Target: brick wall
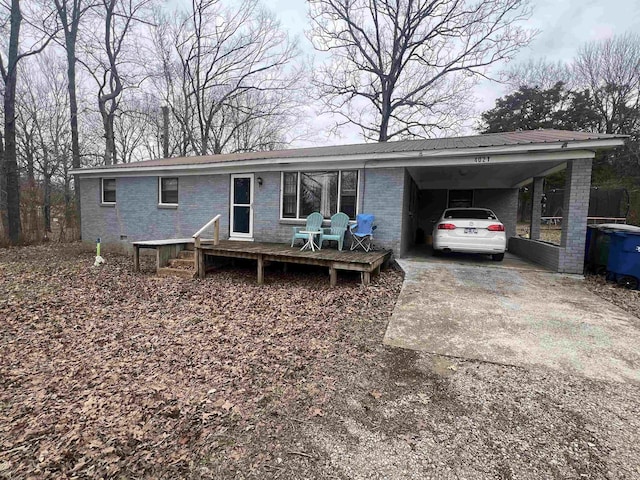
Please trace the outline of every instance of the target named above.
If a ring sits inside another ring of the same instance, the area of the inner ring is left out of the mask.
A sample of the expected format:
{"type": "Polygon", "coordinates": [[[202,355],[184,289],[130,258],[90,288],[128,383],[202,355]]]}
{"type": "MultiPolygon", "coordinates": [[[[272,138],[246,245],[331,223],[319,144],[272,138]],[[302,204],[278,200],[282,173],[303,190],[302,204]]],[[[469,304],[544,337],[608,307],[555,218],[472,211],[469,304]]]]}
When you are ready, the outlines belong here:
{"type": "Polygon", "coordinates": [[[518,189],[513,188],[511,189],[478,189],[474,190],[474,207],[480,207],[489,208],[496,214],[498,218],[504,225],[507,238],[516,236],[517,218],[518,194],[518,189]]]}
{"type": "Polygon", "coordinates": [[[592,159],[581,159],[568,162],[566,176],[563,210],[562,237],[561,244],[564,250],[560,258],[559,272],[582,274],[584,267],[584,254],[586,235],[586,229],[590,194],[592,159]]]}
{"type": "Polygon", "coordinates": [[[286,243],[291,241],[292,233],[292,226],[296,225],[300,226],[300,223],[291,223],[287,224],[280,221],[280,202],[281,176],[280,172],[260,172],[255,174],[255,178],[262,177],[263,182],[262,186],[258,185],[256,180],[254,195],[254,238],[259,241],[263,241],[281,243],[286,243]]]}
{"type": "Polygon", "coordinates": [[[399,255],[403,254],[401,240],[403,229],[403,204],[405,200],[405,194],[406,172],[404,168],[387,168],[383,169],[366,169],[361,175],[364,185],[361,191],[362,206],[361,212],[374,214],[377,227],[375,234],[375,243],[379,246],[392,249],[399,255]]]}
{"type": "MultiPolygon", "coordinates": [[[[179,204],[177,208],[158,207],[158,177],[122,177],[117,179],[116,193],[117,201],[115,206],[101,205],[101,187],[99,178],[81,178],[82,210],[82,239],[91,243],[99,236],[105,244],[115,244],[129,248],[130,242],[141,240],[189,237],[216,214],[222,214],[220,232],[221,238],[229,238],[229,226],[230,174],[218,175],[190,176],[179,177],[179,204]]],[[[359,196],[359,212],[374,213],[376,217],[376,244],[400,251],[405,175],[405,168],[360,171],[359,196]],[[364,188],[365,177],[368,184],[364,188]]],[[[287,243],[291,241],[292,227],[303,225],[305,221],[280,220],[280,172],[255,172],[254,177],[254,239],[264,241],[287,243]],[[258,184],[257,177],[262,178],[262,185],[258,184]]]]}
{"type": "Polygon", "coordinates": [[[222,214],[220,230],[220,235],[224,238],[228,237],[229,225],[229,175],[213,175],[209,176],[184,176],[179,178],[179,204],[177,208],[158,207],[158,177],[121,177],[116,179],[116,206],[101,205],[101,184],[98,178],[81,178],[82,236],[83,241],[93,242],[99,236],[105,244],[120,244],[127,247],[132,241],[141,240],[190,237],[204,224],[217,214],[222,214]]]}
{"type": "Polygon", "coordinates": [[[541,222],[542,206],[541,202],[544,188],[544,177],[535,177],[532,183],[531,202],[530,238],[534,240],[540,239],[540,226],[541,222]]]}
{"type": "Polygon", "coordinates": [[[560,263],[560,258],[563,252],[562,248],[558,246],[519,237],[510,237],[508,244],[509,252],[541,265],[553,271],[558,271],[560,263]]]}

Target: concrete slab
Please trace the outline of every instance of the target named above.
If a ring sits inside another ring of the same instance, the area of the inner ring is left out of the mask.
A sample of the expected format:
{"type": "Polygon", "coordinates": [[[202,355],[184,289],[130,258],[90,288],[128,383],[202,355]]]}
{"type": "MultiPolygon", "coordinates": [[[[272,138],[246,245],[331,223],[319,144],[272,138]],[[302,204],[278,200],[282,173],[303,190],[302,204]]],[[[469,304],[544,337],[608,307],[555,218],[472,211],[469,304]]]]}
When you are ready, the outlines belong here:
{"type": "Polygon", "coordinates": [[[578,374],[597,379],[640,382],[640,320],[588,291],[580,278],[551,273],[534,266],[495,262],[488,264],[443,258],[432,260],[428,256],[398,260],[406,275],[404,284],[384,338],[384,344],[443,355],[521,366],[544,367],[578,374]]]}
{"type": "Polygon", "coordinates": [[[493,261],[489,255],[470,254],[462,253],[451,253],[439,256],[433,256],[431,247],[426,246],[420,249],[414,249],[409,256],[410,261],[415,262],[425,262],[445,264],[475,265],[489,268],[510,269],[520,269],[542,271],[550,271],[542,266],[531,262],[508,252],[505,253],[504,261],[499,262],[493,261]]]}

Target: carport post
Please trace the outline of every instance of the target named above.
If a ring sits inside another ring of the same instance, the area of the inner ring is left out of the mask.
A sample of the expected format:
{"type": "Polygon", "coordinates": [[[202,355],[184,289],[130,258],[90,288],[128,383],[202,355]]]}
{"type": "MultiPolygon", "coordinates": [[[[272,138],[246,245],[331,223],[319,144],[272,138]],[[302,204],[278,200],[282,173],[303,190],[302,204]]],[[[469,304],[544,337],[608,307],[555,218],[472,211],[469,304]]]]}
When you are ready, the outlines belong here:
{"type": "Polygon", "coordinates": [[[540,240],[540,229],[542,209],[542,204],[541,204],[544,186],[544,177],[535,177],[532,184],[531,203],[530,233],[529,238],[532,240],[540,240]]]}
{"type": "Polygon", "coordinates": [[[562,232],[561,245],[562,249],[559,272],[579,274],[583,273],[586,232],[590,193],[592,158],[569,161],[567,167],[563,209],[562,232]]]}

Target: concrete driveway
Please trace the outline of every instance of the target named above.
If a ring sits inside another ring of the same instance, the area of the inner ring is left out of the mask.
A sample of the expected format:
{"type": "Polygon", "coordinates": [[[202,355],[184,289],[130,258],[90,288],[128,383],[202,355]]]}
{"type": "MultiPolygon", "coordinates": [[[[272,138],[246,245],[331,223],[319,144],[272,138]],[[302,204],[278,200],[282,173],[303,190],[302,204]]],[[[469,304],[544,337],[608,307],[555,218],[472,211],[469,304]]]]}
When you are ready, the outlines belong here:
{"type": "Polygon", "coordinates": [[[640,382],[640,320],[588,291],[580,278],[554,274],[509,255],[502,264],[478,257],[431,258],[423,255],[397,261],[405,271],[405,281],[384,339],[384,344],[415,350],[450,356],[528,367],[545,367],[598,379],[640,382]]]}

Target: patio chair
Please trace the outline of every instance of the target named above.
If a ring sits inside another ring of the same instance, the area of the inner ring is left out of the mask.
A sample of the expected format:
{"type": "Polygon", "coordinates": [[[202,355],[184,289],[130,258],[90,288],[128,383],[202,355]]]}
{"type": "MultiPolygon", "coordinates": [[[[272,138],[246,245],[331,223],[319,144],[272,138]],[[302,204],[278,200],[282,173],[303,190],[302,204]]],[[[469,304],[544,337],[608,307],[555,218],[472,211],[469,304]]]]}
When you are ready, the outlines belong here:
{"type": "MultiPolygon", "coordinates": [[[[318,212],[314,212],[307,217],[306,221],[306,225],[303,227],[293,227],[293,234],[292,238],[291,247],[293,247],[295,243],[296,239],[301,239],[307,241],[309,237],[308,234],[303,234],[299,231],[318,231],[322,232],[322,223],[324,219],[322,215],[318,212]]],[[[321,237],[320,240],[321,243],[321,237]]]]}
{"type": "Polygon", "coordinates": [[[323,228],[323,234],[321,235],[320,242],[321,246],[324,241],[337,241],[339,250],[342,251],[343,247],[344,236],[348,226],[349,218],[345,213],[339,212],[332,216],[330,221],[331,223],[329,228],[323,228]]]}
{"type": "Polygon", "coordinates": [[[352,236],[352,240],[350,249],[353,250],[359,247],[362,247],[364,251],[369,252],[373,245],[373,233],[376,228],[373,224],[375,218],[374,215],[368,214],[358,214],[356,218],[356,224],[350,226],[350,231],[352,236]]]}

